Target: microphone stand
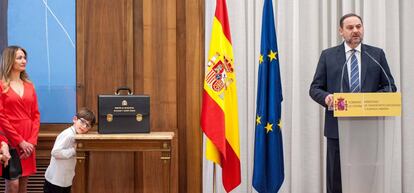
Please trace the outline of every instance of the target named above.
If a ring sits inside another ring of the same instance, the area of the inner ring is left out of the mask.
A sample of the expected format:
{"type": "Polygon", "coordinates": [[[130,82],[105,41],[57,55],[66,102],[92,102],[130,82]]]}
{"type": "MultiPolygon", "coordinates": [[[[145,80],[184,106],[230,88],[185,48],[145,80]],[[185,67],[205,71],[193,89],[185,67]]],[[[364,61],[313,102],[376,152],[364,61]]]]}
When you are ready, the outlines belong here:
{"type": "Polygon", "coordinates": [[[363,52],[380,67],[382,71],[385,75],[387,79],[389,88],[389,92],[394,92],[392,91],[391,82],[386,72],[377,60],[373,57],[366,51],[363,52]]]}

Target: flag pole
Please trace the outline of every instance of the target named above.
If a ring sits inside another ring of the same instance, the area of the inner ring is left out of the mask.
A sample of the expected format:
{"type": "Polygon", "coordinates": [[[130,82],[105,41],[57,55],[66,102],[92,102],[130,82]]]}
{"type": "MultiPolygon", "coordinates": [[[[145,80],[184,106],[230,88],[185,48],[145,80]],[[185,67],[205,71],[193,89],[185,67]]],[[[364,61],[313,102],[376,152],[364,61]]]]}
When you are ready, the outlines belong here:
{"type": "Polygon", "coordinates": [[[217,164],[213,163],[213,193],[216,193],[216,165],[217,164]]]}

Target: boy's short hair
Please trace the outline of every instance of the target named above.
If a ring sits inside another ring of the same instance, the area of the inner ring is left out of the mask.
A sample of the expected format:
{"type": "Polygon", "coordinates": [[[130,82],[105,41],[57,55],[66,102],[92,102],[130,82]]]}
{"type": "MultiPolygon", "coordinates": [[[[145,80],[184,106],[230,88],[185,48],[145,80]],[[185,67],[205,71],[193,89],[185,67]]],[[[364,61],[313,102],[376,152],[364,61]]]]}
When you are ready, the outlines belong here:
{"type": "Polygon", "coordinates": [[[77,113],[76,112],[76,117],[80,119],[81,118],[85,119],[85,120],[90,122],[90,126],[93,127],[96,121],[96,119],[94,113],[90,110],[84,107],[82,109],[81,107],[77,113]]]}

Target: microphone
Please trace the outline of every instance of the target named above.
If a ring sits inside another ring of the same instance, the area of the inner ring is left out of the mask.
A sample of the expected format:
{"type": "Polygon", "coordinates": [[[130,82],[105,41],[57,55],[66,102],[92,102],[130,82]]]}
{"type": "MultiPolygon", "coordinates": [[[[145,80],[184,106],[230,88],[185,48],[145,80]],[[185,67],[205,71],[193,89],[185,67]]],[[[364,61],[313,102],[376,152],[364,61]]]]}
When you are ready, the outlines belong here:
{"type": "Polygon", "coordinates": [[[385,75],[387,79],[389,88],[389,92],[394,92],[392,91],[391,82],[385,70],[384,69],[377,60],[373,57],[366,51],[363,52],[380,67],[382,71],[385,75]]]}
{"type": "Polygon", "coordinates": [[[356,51],[356,50],[353,49],[351,54],[346,60],[342,67],[341,76],[341,81],[340,92],[343,93],[343,84],[344,70],[346,65],[352,56],[355,55],[356,51]]]}

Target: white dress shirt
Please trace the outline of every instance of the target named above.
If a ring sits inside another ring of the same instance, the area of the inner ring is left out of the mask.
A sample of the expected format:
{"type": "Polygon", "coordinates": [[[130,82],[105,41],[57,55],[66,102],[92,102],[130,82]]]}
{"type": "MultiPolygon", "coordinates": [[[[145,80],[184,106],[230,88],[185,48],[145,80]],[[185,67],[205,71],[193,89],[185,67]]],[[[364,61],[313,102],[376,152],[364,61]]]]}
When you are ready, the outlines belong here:
{"type": "Polygon", "coordinates": [[[66,129],[60,133],[57,137],[52,150],[50,163],[45,173],[45,177],[48,182],[57,186],[64,187],[68,187],[72,185],[72,180],[75,175],[76,157],[75,140],[76,132],[73,126],[66,129]]]}
{"type": "MultiPolygon", "coordinates": [[[[345,48],[346,58],[349,58],[347,65],[348,75],[348,80],[351,81],[351,62],[352,62],[350,57],[353,49],[350,47],[345,43],[344,42],[345,48]]],[[[359,75],[359,82],[360,88],[362,87],[361,82],[361,43],[353,50],[356,50],[355,55],[358,61],[359,75]]]]}

